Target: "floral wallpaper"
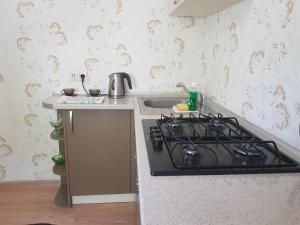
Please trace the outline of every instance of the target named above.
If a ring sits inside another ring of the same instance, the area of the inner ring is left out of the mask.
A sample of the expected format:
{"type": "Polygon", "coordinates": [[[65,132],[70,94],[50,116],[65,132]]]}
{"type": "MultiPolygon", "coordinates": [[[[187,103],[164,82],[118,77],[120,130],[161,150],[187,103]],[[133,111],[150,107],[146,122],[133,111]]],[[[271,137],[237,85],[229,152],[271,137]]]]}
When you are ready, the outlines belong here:
{"type": "Polygon", "coordinates": [[[133,92],[160,91],[174,91],[176,82],[183,81],[190,83],[196,78],[194,72],[203,51],[200,39],[202,27],[201,20],[189,17],[179,18],[168,16],[168,1],[154,0],[141,1],[137,0],[80,0],[76,1],[66,0],[14,0],[10,1],[0,1],[0,31],[0,101],[2,105],[0,109],[0,181],[13,180],[58,179],[53,173],[51,157],[58,153],[58,143],[48,138],[51,131],[49,120],[56,117],[56,112],[45,109],[41,106],[42,100],[53,93],[67,87],[73,87],[82,92],[78,76],[81,72],[87,74],[87,88],[97,87],[101,89],[102,93],[107,93],[108,75],[112,72],[124,71],[129,73],[133,82],[133,92]]]}
{"type": "Polygon", "coordinates": [[[217,14],[202,20],[202,40],[205,47],[199,62],[202,68],[199,74],[199,79],[202,83],[203,90],[210,98],[262,128],[275,135],[296,148],[300,150],[300,88],[300,67],[299,63],[300,41],[300,2],[295,0],[245,0],[240,3],[217,14]]]}
{"type": "Polygon", "coordinates": [[[13,0],[0,2],[1,13],[0,18],[0,101],[2,105],[0,109],[0,181],[14,180],[59,179],[52,172],[51,157],[58,152],[58,143],[48,138],[51,131],[49,120],[56,117],[56,112],[41,107],[42,100],[65,87],[73,87],[82,92],[77,74],[86,73],[88,88],[100,88],[103,94],[107,92],[108,76],[111,72],[124,71],[129,73],[133,82],[133,93],[152,91],[174,91],[176,82],[183,81],[188,84],[196,80],[200,83],[202,90],[208,97],[282,139],[300,150],[299,124],[300,120],[300,107],[299,92],[300,81],[298,61],[300,49],[300,4],[295,0],[246,0],[217,14],[204,19],[188,17],[169,17],[168,12],[168,0],[76,0],[13,0]]]}

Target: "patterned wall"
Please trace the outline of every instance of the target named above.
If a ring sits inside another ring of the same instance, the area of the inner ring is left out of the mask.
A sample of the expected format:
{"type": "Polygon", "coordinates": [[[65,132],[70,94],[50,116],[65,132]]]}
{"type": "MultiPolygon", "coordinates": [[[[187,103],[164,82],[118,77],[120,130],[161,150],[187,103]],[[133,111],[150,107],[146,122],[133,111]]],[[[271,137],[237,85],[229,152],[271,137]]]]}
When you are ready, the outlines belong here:
{"type": "Polygon", "coordinates": [[[112,72],[125,71],[131,75],[133,82],[134,92],[157,91],[174,91],[176,82],[183,80],[190,84],[195,77],[195,73],[202,50],[201,40],[201,20],[188,17],[184,18],[173,18],[168,16],[168,1],[154,0],[141,1],[134,0],[12,0],[10,1],[0,1],[0,31],[0,103],[5,107],[0,107],[0,180],[18,180],[47,179],[58,178],[52,174],[52,166],[51,157],[58,152],[57,143],[48,137],[51,130],[48,121],[56,116],[55,112],[42,108],[41,103],[44,98],[66,87],[73,87],[81,91],[80,84],[72,74],[87,73],[87,88],[98,87],[105,93],[108,85],[108,74],[112,72]]]}
{"type": "Polygon", "coordinates": [[[188,17],[180,18],[168,17],[167,0],[149,0],[145,1],[133,0],[62,0],[14,0],[0,2],[0,50],[0,103],[5,107],[0,107],[0,180],[25,180],[58,178],[52,174],[51,156],[58,152],[57,143],[48,137],[51,130],[48,121],[55,117],[55,112],[41,107],[41,100],[65,87],[74,87],[81,91],[80,84],[72,74],[87,73],[87,87],[99,87],[103,92],[107,92],[108,74],[117,71],[126,71],[132,76],[134,92],[157,91],[175,91],[175,82],[184,81],[188,84],[195,79],[199,81],[203,91],[212,100],[216,101],[299,149],[300,145],[299,130],[300,111],[299,88],[300,84],[298,60],[300,49],[300,4],[294,0],[245,0],[231,8],[205,19],[199,19],[188,17]]]}
{"type": "Polygon", "coordinates": [[[245,0],[240,3],[218,14],[203,20],[203,41],[205,49],[200,60],[202,72],[199,76],[202,80],[205,91],[210,98],[247,119],[262,128],[277,136],[298,149],[300,149],[299,125],[300,121],[300,66],[299,62],[300,44],[300,2],[295,0],[245,0]]]}

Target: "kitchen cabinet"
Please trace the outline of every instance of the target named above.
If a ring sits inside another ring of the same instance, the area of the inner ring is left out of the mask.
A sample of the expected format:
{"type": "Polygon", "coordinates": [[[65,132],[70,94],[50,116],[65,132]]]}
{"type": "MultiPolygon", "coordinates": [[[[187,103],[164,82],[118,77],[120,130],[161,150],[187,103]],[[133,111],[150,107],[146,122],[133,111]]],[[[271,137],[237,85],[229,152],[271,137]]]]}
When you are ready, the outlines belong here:
{"type": "Polygon", "coordinates": [[[129,110],[64,110],[64,114],[66,141],[68,168],[69,189],[71,196],[96,195],[121,194],[135,192],[135,177],[136,175],[134,138],[133,113],[129,110]]]}
{"type": "Polygon", "coordinates": [[[212,15],[225,9],[237,3],[243,1],[241,0],[170,0],[170,15],[173,16],[189,16],[202,17],[206,17],[212,15]]]}

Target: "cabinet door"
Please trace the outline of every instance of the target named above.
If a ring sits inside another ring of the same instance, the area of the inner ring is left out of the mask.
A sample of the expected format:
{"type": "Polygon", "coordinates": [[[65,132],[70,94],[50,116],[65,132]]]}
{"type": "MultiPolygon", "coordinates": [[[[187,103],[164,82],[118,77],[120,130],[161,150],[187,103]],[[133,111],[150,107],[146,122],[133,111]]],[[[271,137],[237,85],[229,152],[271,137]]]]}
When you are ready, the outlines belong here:
{"type": "Polygon", "coordinates": [[[75,110],[66,112],[67,138],[68,164],[69,168],[70,190],[72,196],[85,195],[113,194],[130,193],[130,110],[75,110]]]}

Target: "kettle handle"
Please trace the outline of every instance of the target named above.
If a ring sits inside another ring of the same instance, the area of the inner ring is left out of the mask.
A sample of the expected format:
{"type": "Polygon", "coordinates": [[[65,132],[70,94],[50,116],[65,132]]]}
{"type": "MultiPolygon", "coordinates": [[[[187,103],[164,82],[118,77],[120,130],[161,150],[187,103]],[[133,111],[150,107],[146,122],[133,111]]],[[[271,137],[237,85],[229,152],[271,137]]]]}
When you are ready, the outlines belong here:
{"type": "Polygon", "coordinates": [[[112,80],[111,88],[114,92],[115,89],[115,79],[112,80]]]}
{"type": "Polygon", "coordinates": [[[124,78],[127,79],[129,89],[132,89],[132,85],[130,77],[127,73],[121,73],[123,80],[124,78]]]}

